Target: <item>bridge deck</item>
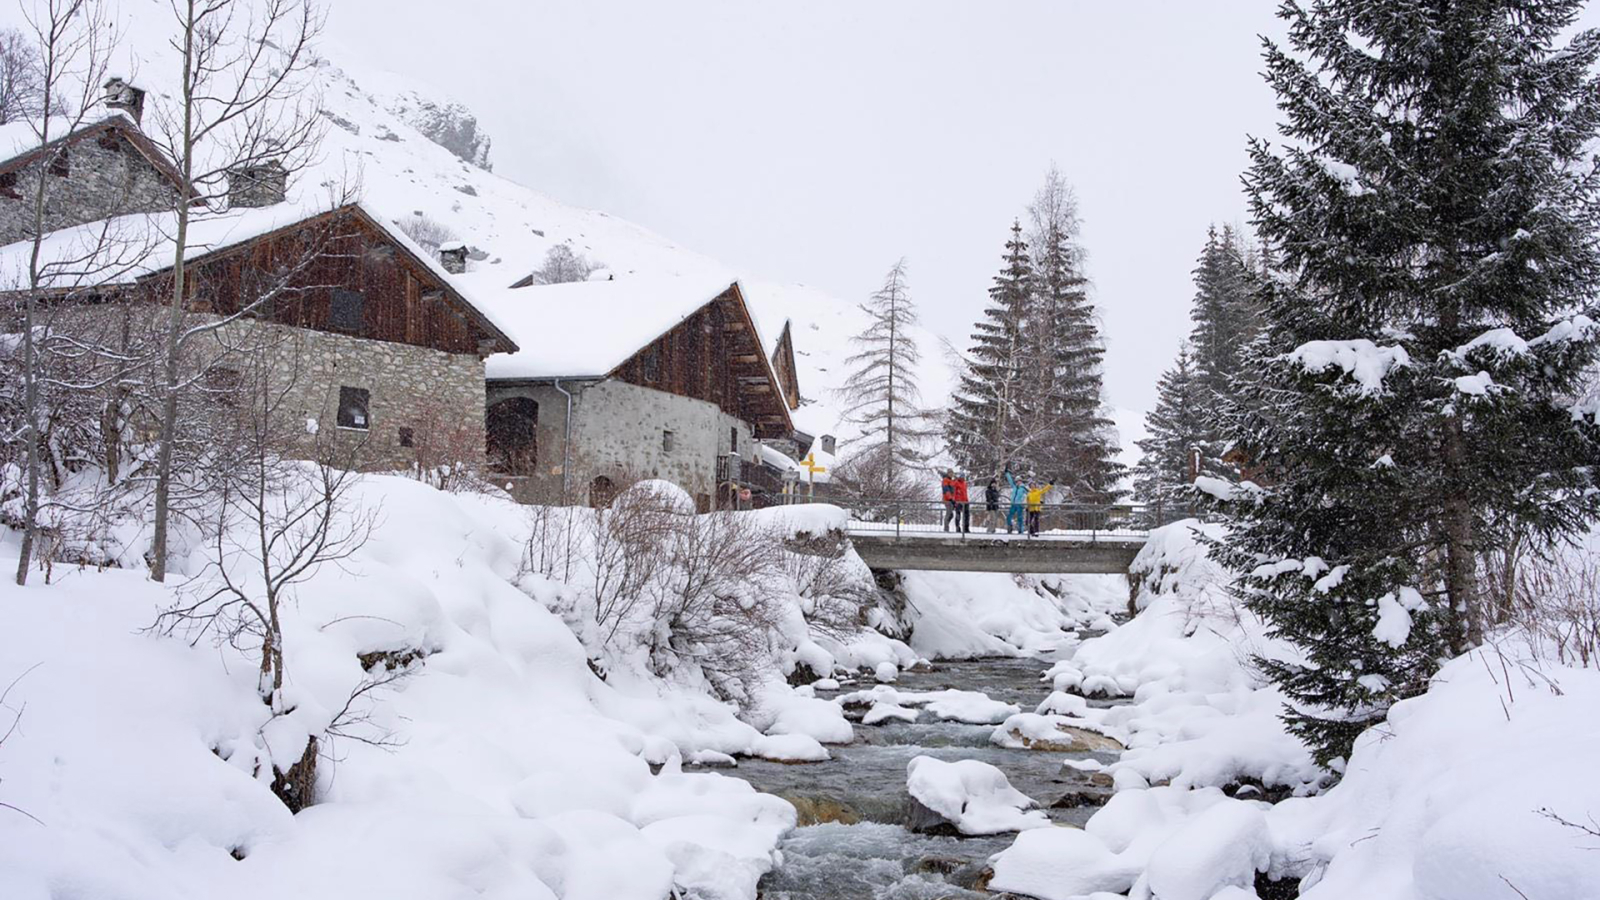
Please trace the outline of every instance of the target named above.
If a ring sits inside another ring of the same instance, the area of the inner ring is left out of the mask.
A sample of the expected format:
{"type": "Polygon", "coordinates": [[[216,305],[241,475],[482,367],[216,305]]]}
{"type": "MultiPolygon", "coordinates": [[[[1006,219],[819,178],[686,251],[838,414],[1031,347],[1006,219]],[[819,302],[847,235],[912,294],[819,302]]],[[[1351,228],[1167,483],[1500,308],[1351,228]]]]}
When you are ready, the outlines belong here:
{"type": "Polygon", "coordinates": [[[902,530],[899,534],[875,528],[859,529],[853,526],[848,533],[858,553],[870,567],[884,569],[968,571],[1045,574],[1125,574],[1146,540],[1144,532],[1087,532],[1061,531],[1045,533],[1036,538],[1015,534],[976,532],[964,535],[934,531],[902,530]]]}

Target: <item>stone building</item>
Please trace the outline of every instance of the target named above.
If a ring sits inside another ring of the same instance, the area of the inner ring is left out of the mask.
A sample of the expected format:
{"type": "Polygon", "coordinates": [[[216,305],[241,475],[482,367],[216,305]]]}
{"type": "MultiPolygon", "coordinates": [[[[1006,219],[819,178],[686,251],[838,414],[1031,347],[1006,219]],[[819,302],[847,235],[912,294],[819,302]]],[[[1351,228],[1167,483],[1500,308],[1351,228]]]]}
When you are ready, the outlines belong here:
{"type": "MultiPolygon", "coordinates": [[[[365,469],[391,469],[430,464],[430,452],[441,462],[478,462],[484,446],[484,360],[492,353],[514,353],[518,346],[455,286],[438,261],[366,206],[358,203],[320,210],[280,203],[198,218],[190,225],[190,249],[185,258],[189,316],[219,325],[186,354],[192,373],[225,404],[232,385],[263,384],[271,388],[289,434],[306,435],[356,451],[348,458],[365,469]]],[[[116,277],[91,286],[73,285],[71,300],[102,315],[147,321],[171,296],[174,247],[157,243],[138,265],[118,271],[116,277]]],[[[100,222],[49,235],[46,247],[72,250],[74,230],[94,231],[100,222]]],[[[31,241],[0,248],[0,265],[13,265],[31,249],[31,241]]],[[[154,234],[173,234],[169,223],[138,216],[154,234]]]]}
{"type": "Polygon", "coordinates": [[[788,439],[793,429],[786,402],[738,283],[721,278],[623,276],[610,280],[478,292],[524,350],[488,360],[488,439],[491,467],[523,502],[604,504],[625,485],[643,478],[662,478],[682,486],[702,510],[761,503],[782,485],[759,461],[758,442],[788,439]]]}
{"type": "Polygon", "coordinates": [[[159,149],[141,132],[134,116],[143,113],[142,93],[115,78],[108,86],[108,113],[72,128],[68,120],[52,120],[50,143],[40,146],[34,122],[19,121],[0,126],[0,154],[6,157],[0,164],[0,246],[32,238],[34,202],[40,179],[50,179],[45,195],[44,232],[50,232],[123,214],[173,210],[180,194],[181,176],[159,149]],[[129,92],[138,93],[137,103],[129,92]]]}

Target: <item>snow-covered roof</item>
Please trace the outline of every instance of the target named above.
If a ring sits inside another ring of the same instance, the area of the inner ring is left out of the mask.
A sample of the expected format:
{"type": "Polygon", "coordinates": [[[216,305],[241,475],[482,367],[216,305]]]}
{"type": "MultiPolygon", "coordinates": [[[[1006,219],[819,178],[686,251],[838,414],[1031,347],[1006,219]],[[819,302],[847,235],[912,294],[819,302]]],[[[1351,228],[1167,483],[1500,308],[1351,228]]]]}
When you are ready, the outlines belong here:
{"type": "Polygon", "coordinates": [[[47,127],[51,143],[70,136],[76,133],[102,125],[120,125],[134,131],[138,128],[130,117],[119,111],[106,111],[102,114],[91,116],[56,116],[43,120],[21,120],[0,124],[0,166],[19,156],[39,148],[39,132],[35,129],[47,127]]]}
{"type": "Polygon", "coordinates": [[[518,353],[491,355],[486,364],[489,379],[572,378],[603,377],[640,350],[737,284],[732,276],[724,273],[694,276],[659,276],[621,275],[614,280],[579,282],[519,288],[484,289],[484,277],[456,276],[456,281],[468,281],[521,349],[518,353]]]}
{"type": "MultiPolygon", "coordinates": [[[[80,287],[129,284],[172,267],[177,257],[176,212],[124,215],[55,231],[45,236],[40,247],[40,259],[48,274],[41,287],[66,290],[80,287]],[[98,257],[110,262],[86,278],[75,261],[84,258],[98,247],[104,248],[98,257]]],[[[478,314],[490,328],[510,342],[509,332],[488,307],[476,300],[459,278],[446,271],[437,259],[365,202],[357,202],[338,207],[315,203],[285,202],[263,207],[231,210],[221,214],[192,217],[186,236],[185,260],[193,261],[327,213],[357,211],[408,252],[478,314]]],[[[16,289],[26,281],[32,245],[28,240],[0,247],[0,290],[16,289]]]]}

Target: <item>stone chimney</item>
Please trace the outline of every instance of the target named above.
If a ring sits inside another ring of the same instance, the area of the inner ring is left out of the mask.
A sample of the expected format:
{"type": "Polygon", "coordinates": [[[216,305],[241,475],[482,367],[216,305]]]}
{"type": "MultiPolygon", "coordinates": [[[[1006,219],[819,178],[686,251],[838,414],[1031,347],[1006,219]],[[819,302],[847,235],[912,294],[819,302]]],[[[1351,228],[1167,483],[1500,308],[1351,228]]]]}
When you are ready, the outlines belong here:
{"type": "Polygon", "coordinates": [[[466,271],[468,255],[468,246],[462,241],[451,241],[440,245],[439,250],[439,257],[441,265],[449,274],[461,274],[466,271]]]}
{"type": "Polygon", "coordinates": [[[141,123],[146,91],[129,84],[120,77],[112,77],[103,84],[104,103],[107,109],[124,112],[137,124],[141,123]]]}
{"type": "Polygon", "coordinates": [[[234,208],[256,208],[270,206],[285,201],[288,172],[277,159],[264,163],[246,165],[229,170],[229,207],[234,208]]]}
{"type": "Polygon", "coordinates": [[[832,455],[836,453],[836,437],[833,435],[822,435],[819,439],[819,445],[822,452],[826,454],[832,455]]]}

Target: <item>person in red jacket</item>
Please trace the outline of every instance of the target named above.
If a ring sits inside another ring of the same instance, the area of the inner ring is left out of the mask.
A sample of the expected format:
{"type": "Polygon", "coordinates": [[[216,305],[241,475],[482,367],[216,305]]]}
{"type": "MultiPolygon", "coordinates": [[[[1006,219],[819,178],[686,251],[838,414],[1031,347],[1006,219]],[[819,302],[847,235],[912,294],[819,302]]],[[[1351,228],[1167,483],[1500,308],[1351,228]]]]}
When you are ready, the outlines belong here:
{"type": "Polygon", "coordinates": [[[970,506],[967,480],[964,475],[957,475],[952,484],[957,531],[961,533],[970,533],[970,506]]]}

